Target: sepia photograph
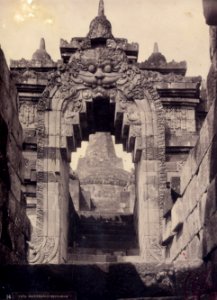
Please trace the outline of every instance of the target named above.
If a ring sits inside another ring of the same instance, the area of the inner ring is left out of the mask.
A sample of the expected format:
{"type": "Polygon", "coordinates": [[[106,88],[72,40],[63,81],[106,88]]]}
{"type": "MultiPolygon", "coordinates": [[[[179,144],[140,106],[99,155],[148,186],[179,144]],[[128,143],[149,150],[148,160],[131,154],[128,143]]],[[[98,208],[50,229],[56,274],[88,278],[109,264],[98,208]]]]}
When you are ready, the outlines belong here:
{"type": "Polygon", "coordinates": [[[0,0],[0,300],[13,299],[52,300],[217,300],[217,71],[217,0],[0,0]]]}

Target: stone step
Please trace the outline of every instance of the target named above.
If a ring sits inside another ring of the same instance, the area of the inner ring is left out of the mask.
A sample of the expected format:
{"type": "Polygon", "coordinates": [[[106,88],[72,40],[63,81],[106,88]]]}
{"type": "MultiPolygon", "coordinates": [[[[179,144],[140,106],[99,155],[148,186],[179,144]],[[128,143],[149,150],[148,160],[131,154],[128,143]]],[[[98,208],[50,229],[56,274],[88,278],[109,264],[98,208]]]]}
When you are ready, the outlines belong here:
{"type": "Polygon", "coordinates": [[[89,264],[97,264],[116,263],[130,262],[132,261],[136,258],[138,259],[139,256],[137,255],[132,256],[122,255],[114,255],[110,254],[98,255],[94,255],[76,254],[69,254],[67,258],[67,264],[78,264],[82,265],[89,264]]]}
{"type": "Polygon", "coordinates": [[[118,242],[136,242],[137,240],[135,235],[131,234],[111,234],[103,233],[99,234],[82,232],[83,233],[77,234],[75,241],[77,242],[84,241],[90,242],[88,241],[101,242],[111,242],[109,241],[118,242]]]}
{"type": "Polygon", "coordinates": [[[81,229],[83,230],[87,229],[88,230],[104,230],[119,231],[117,230],[124,231],[135,232],[135,229],[133,224],[121,224],[109,222],[78,222],[77,225],[77,230],[81,229]]]}
{"type": "Polygon", "coordinates": [[[94,227],[94,228],[90,226],[91,227],[85,228],[87,227],[80,227],[76,228],[74,234],[77,236],[75,237],[84,236],[94,236],[98,238],[99,238],[102,236],[110,236],[114,238],[115,239],[119,238],[119,237],[135,239],[137,235],[136,236],[136,232],[132,229],[117,228],[103,228],[99,226],[98,228],[94,227]]]}
{"type": "Polygon", "coordinates": [[[82,239],[75,242],[78,247],[96,248],[115,249],[121,250],[135,248],[137,247],[137,243],[134,239],[133,241],[131,240],[121,240],[117,241],[111,240],[110,241],[97,239],[93,240],[89,239],[82,239]]]}
{"type": "Polygon", "coordinates": [[[78,228],[88,228],[86,229],[92,228],[97,230],[98,229],[107,229],[116,230],[120,229],[121,230],[125,230],[134,231],[134,224],[132,223],[122,223],[113,221],[105,220],[80,220],[77,223],[78,228]]]}
{"type": "Polygon", "coordinates": [[[104,220],[113,221],[121,223],[127,223],[132,222],[132,224],[134,220],[134,216],[132,214],[116,213],[108,212],[82,211],[83,212],[78,212],[78,216],[82,222],[83,221],[87,220],[89,221],[93,220],[94,221],[104,220]]]}
{"type": "Polygon", "coordinates": [[[105,255],[98,255],[80,254],[71,254],[69,255],[68,256],[68,263],[79,262],[86,262],[99,263],[103,262],[104,263],[109,262],[116,262],[118,261],[118,257],[115,255],[103,254],[105,255]]]}
{"type": "Polygon", "coordinates": [[[74,254],[94,255],[106,255],[110,254],[111,255],[126,256],[130,256],[139,255],[139,248],[135,248],[119,250],[115,249],[103,248],[105,249],[93,248],[88,248],[74,247],[76,248],[69,247],[68,249],[68,253],[69,255],[74,254]]]}
{"type": "Polygon", "coordinates": [[[75,232],[77,236],[82,235],[93,235],[97,236],[104,235],[110,235],[115,237],[120,236],[126,236],[135,237],[136,235],[135,231],[133,229],[119,228],[110,228],[92,227],[78,227],[80,228],[76,228],[75,232]]]}

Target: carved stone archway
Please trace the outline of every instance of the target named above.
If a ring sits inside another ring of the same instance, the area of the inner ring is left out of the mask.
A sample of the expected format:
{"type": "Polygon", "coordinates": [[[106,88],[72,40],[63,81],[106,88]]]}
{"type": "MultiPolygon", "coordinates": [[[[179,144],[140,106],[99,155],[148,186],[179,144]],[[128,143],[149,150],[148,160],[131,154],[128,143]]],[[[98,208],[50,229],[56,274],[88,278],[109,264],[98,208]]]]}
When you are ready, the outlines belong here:
{"type": "Polygon", "coordinates": [[[48,84],[38,104],[37,163],[37,229],[31,244],[30,263],[60,263],[66,261],[67,251],[67,230],[68,196],[69,163],[71,158],[71,154],[90,133],[98,130],[89,121],[94,119],[92,108],[95,102],[101,99],[109,99],[109,104],[115,108],[114,123],[111,127],[117,142],[122,142],[125,149],[133,154],[133,161],[136,165],[136,187],[137,199],[136,220],[138,224],[138,234],[142,260],[147,262],[162,261],[162,250],[160,246],[160,238],[162,213],[161,212],[165,178],[164,159],[165,149],[164,126],[162,113],[162,105],[158,94],[149,81],[148,72],[142,71],[134,65],[130,64],[124,51],[116,47],[115,42],[111,40],[110,46],[91,48],[87,42],[79,51],[72,55],[68,64],[59,64],[57,71],[52,74],[48,84]]]}

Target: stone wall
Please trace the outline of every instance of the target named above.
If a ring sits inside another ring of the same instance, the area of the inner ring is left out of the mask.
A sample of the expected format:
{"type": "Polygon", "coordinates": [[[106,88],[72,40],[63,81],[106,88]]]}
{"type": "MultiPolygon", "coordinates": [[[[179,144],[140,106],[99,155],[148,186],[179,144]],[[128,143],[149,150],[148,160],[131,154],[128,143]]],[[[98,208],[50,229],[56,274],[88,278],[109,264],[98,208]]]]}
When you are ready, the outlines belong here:
{"type": "Polygon", "coordinates": [[[217,247],[217,238],[216,234],[217,226],[217,161],[216,157],[217,149],[217,123],[216,119],[217,113],[217,107],[216,103],[217,99],[217,27],[210,27],[210,33],[211,41],[210,50],[212,63],[210,69],[207,80],[207,85],[208,103],[210,107],[209,111],[201,129],[196,146],[193,148],[184,165],[180,177],[180,193],[168,193],[164,209],[164,224],[162,241],[166,248],[166,256],[168,261],[186,261],[191,262],[215,257],[215,250],[217,247]]]}
{"type": "Polygon", "coordinates": [[[25,263],[27,254],[27,241],[30,237],[30,224],[25,211],[25,202],[22,196],[22,185],[23,181],[22,174],[22,165],[23,161],[22,154],[22,129],[18,119],[18,114],[17,91],[11,80],[9,71],[2,51],[0,49],[0,263],[4,264],[19,263],[25,263]]]}

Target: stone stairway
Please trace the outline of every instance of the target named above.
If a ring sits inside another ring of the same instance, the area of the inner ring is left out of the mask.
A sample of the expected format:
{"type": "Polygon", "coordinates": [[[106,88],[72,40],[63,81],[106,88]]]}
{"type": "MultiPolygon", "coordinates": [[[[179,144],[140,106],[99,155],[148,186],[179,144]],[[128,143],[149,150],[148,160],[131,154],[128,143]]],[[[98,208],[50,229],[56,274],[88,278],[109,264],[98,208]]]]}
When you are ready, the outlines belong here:
{"type": "Polygon", "coordinates": [[[120,262],[124,261],[124,257],[129,256],[139,255],[138,245],[134,225],[133,215],[129,214],[119,214],[112,212],[100,212],[84,211],[79,213],[79,215],[74,242],[73,246],[68,249],[68,263],[73,263],[77,264],[84,263],[103,263],[120,262]]]}

